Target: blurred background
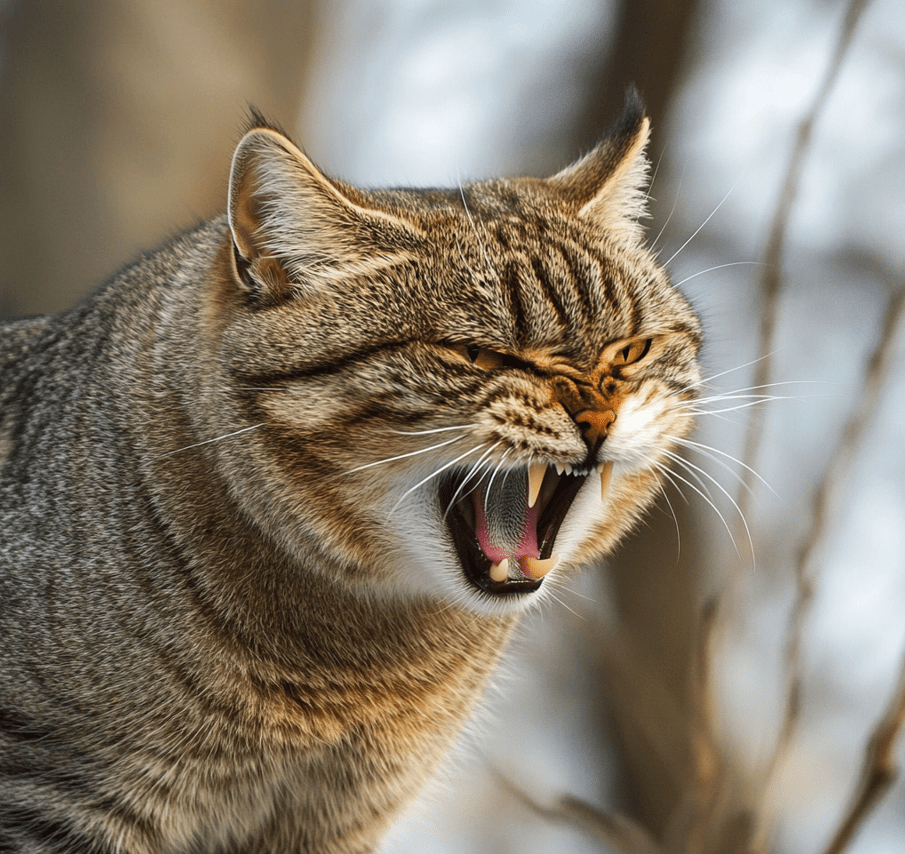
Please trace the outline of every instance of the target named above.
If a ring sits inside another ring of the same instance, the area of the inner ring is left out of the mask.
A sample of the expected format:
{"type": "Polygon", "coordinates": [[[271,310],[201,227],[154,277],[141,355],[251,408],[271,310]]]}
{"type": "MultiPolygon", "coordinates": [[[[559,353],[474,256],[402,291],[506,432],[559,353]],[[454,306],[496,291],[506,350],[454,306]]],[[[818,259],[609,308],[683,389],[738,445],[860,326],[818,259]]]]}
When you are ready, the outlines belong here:
{"type": "MultiPolygon", "coordinates": [[[[900,319],[905,278],[905,28],[900,0],[245,0],[0,0],[0,318],[65,309],[140,251],[223,207],[231,152],[251,103],[288,129],[327,173],[366,185],[445,184],[497,174],[551,174],[590,148],[620,109],[626,83],[640,87],[654,122],[650,239],[705,320],[707,386],[700,429],[662,503],[616,557],[558,592],[558,602],[527,619],[498,679],[451,760],[386,840],[386,854],[508,852],[855,852],[905,852],[905,785],[893,785],[851,838],[835,835],[860,783],[868,740],[897,691],[905,646],[905,337],[900,319]]],[[[905,759],[890,725],[871,779],[863,800],[878,793],[885,761],[905,759]]]]}

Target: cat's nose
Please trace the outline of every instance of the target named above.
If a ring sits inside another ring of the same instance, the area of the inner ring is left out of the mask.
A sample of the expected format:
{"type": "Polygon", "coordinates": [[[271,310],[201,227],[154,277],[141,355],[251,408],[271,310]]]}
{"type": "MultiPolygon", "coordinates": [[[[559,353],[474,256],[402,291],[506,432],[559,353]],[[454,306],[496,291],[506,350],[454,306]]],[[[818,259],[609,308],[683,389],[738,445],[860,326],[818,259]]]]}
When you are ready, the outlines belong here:
{"type": "Polygon", "coordinates": [[[601,393],[596,387],[563,378],[556,381],[554,393],[554,398],[569,415],[580,431],[583,439],[589,450],[589,456],[593,460],[607,436],[611,426],[617,417],[618,401],[601,393]]]}
{"type": "Polygon", "coordinates": [[[572,416],[579,428],[591,454],[595,455],[606,438],[611,425],[616,419],[616,411],[610,408],[585,409],[572,416]]]}

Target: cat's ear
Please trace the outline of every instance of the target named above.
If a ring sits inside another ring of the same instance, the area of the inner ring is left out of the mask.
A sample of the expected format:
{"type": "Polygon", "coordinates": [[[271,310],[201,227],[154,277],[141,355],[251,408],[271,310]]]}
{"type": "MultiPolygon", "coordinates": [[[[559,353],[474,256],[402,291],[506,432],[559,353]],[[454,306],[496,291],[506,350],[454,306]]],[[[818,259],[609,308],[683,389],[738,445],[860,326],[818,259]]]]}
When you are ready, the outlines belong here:
{"type": "Polygon", "coordinates": [[[369,273],[397,259],[402,247],[411,242],[415,228],[392,215],[369,206],[366,195],[325,176],[284,134],[264,126],[251,128],[241,140],[233,156],[229,188],[228,217],[234,249],[235,272],[239,282],[254,295],[273,301],[294,294],[312,294],[340,278],[359,273],[369,273]]]}
{"type": "Polygon", "coordinates": [[[600,144],[583,158],[548,180],[577,215],[597,225],[609,234],[625,242],[633,244],[640,242],[644,232],[638,220],[646,215],[646,187],[650,164],[645,154],[650,132],[650,123],[640,96],[633,86],[627,93],[623,113],[600,144]]]}

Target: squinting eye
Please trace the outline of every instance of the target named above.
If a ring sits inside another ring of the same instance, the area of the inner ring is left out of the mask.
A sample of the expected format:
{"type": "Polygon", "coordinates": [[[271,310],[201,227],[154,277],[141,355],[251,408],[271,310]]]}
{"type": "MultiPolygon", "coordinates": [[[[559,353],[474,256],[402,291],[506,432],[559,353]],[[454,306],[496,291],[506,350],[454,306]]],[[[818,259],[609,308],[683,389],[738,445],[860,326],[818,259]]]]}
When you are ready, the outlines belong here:
{"type": "Polygon", "coordinates": [[[463,344],[453,345],[453,349],[459,353],[471,363],[483,369],[488,370],[497,369],[506,366],[510,366],[510,362],[517,362],[518,360],[508,357],[501,353],[472,344],[467,345],[463,344]]]}
{"type": "Polygon", "coordinates": [[[614,364],[619,365],[630,365],[642,359],[648,352],[652,343],[652,339],[648,338],[630,343],[618,351],[614,359],[614,364]]]}
{"type": "Polygon", "coordinates": [[[468,359],[477,366],[484,369],[495,369],[503,366],[504,358],[502,354],[476,345],[466,345],[465,352],[468,359]]]}

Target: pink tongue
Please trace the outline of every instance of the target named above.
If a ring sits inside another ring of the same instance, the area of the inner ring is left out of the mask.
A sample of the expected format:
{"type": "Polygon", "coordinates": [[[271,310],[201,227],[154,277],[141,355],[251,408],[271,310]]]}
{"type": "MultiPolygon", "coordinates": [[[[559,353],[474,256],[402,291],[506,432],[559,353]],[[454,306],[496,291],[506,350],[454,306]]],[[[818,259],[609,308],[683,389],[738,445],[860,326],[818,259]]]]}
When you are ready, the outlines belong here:
{"type": "MultiPolygon", "coordinates": [[[[498,527],[488,523],[487,514],[485,510],[483,489],[475,491],[476,528],[475,533],[484,555],[493,563],[498,563],[507,558],[518,566],[523,575],[529,576],[523,565],[524,558],[539,558],[537,534],[538,504],[528,509],[524,501],[520,534],[511,524],[505,526],[509,529],[505,534],[498,531],[491,532],[491,528],[498,527]]],[[[509,509],[510,515],[512,511],[511,505],[509,509]]]]}

